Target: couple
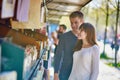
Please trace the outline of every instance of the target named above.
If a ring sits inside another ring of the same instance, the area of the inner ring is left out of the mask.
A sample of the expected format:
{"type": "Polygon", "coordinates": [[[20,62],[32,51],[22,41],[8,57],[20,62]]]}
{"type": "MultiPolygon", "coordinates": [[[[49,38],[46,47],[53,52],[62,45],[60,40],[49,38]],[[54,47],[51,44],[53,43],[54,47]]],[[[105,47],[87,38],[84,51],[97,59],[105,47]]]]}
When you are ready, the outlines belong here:
{"type": "Polygon", "coordinates": [[[83,23],[83,17],[84,17],[83,13],[79,11],[74,11],[76,12],[71,13],[69,17],[70,18],[71,26],[72,30],[63,34],[60,38],[59,41],[58,48],[57,46],[54,62],[54,80],[97,80],[98,75],[99,71],[99,48],[96,42],[95,30],[93,26],[89,23],[83,23]],[[61,60],[62,58],[62,62],[61,64],[61,60]]]}

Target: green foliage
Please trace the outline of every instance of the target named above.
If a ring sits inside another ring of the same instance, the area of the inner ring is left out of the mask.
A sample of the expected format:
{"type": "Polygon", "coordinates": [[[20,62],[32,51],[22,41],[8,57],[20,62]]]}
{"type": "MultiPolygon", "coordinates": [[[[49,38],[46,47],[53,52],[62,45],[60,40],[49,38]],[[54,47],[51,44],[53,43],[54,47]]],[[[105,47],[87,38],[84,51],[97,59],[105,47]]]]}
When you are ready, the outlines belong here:
{"type": "MultiPolygon", "coordinates": [[[[92,5],[94,5],[94,7],[89,5],[89,4],[82,9],[82,10],[86,16],[85,15],[85,19],[87,19],[87,20],[95,25],[98,25],[96,27],[101,31],[102,29],[103,31],[103,29],[106,25],[106,15],[107,11],[106,8],[107,4],[107,0],[97,0],[95,1],[91,1],[92,5]]],[[[111,26],[109,27],[114,26],[115,26],[116,20],[117,5],[115,0],[109,0],[108,3],[109,7],[108,5],[109,9],[108,13],[109,15],[108,22],[108,26],[111,26]]]]}
{"type": "MultiPolygon", "coordinates": [[[[115,63],[107,63],[107,65],[112,66],[110,67],[115,67],[115,63]]],[[[117,63],[117,67],[120,68],[120,63],[117,63]]]]}
{"type": "Polygon", "coordinates": [[[119,63],[117,65],[120,69],[120,63],[119,63]]]}
{"type": "Polygon", "coordinates": [[[113,58],[108,57],[105,52],[103,55],[103,52],[100,56],[101,59],[108,59],[106,60],[111,59],[113,58]]]}
{"type": "MultiPolygon", "coordinates": [[[[108,57],[105,52],[103,55],[103,52],[100,56],[100,59],[103,59],[107,61],[107,63],[106,64],[112,67],[116,67],[115,63],[109,61],[107,60],[112,60],[112,58],[108,57]]],[[[117,63],[117,68],[120,68],[120,63],[117,63]]]]}

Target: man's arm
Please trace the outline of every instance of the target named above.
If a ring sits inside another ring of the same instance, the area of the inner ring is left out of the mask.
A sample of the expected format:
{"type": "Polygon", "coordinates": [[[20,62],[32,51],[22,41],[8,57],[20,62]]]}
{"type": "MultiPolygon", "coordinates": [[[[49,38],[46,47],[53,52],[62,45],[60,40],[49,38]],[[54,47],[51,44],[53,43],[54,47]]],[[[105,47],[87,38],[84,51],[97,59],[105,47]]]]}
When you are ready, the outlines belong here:
{"type": "MultiPolygon", "coordinates": [[[[59,43],[57,47],[54,59],[54,71],[55,75],[54,73],[54,78],[58,77],[59,70],[60,68],[60,64],[62,56],[62,55],[64,52],[64,37],[62,35],[59,40],[59,43]]],[[[53,79],[56,80],[58,79],[53,79]]]]}

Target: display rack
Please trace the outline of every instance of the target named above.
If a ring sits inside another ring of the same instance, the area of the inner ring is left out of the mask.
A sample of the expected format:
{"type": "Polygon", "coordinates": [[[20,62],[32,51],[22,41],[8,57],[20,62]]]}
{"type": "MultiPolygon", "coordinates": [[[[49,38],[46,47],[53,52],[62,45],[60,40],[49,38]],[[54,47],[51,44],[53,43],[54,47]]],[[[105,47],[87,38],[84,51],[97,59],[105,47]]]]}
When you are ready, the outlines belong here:
{"type": "MultiPolygon", "coordinates": [[[[6,52],[3,52],[8,55],[9,54],[13,54],[13,52],[16,56],[19,54],[15,54],[17,53],[17,51],[15,52],[14,53],[14,49],[16,50],[16,48],[17,47],[18,50],[22,47],[23,49],[21,53],[19,53],[24,55],[25,53],[24,54],[25,50],[25,46],[28,45],[32,45],[39,46],[39,54],[37,59],[33,65],[31,65],[31,67],[29,71],[28,71],[26,76],[23,77],[21,73],[24,73],[22,72],[21,71],[23,70],[24,59],[25,57],[20,58],[19,56],[18,60],[19,58],[18,62],[20,59],[23,63],[21,63],[21,69],[20,71],[17,69],[15,68],[19,66],[15,65],[17,66],[14,66],[14,63],[11,69],[9,70],[16,70],[18,71],[16,72],[21,72],[17,75],[20,76],[16,79],[19,80],[32,80],[35,76],[38,70],[40,69],[41,65],[40,66],[42,58],[42,57],[46,52],[47,50],[44,43],[47,41],[47,37],[43,35],[42,36],[41,38],[37,38],[40,37],[41,34],[33,32],[35,36],[36,35],[38,36],[36,37],[31,37],[17,31],[13,29],[6,27],[2,26],[4,27],[0,27],[0,38],[5,38],[6,36],[9,40],[10,38],[10,41],[5,41],[6,42],[8,43],[4,44],[2,44],[2,47],[5,46],[4,48],[5,48],[3,51],[5,51],[6,47],[7,47],[7,49],[10,47],[10,51],[6,53],[6,52]],[[9,42],[10,44],[10,46],[8,46],[9,42]],[[37,42],[40,41],[40,44],[37,42]],[[14,45],[16,46],[15,48],[14,46],[14,45]]],[[[6,71],[9,69],[5,68],[4,67],[3,72],[4,70],[6,71]]],[[[15,58],[16,59],[14,55],[9,59],[15,58]]],[[[19,52],[21,51],[18,51],[18,53],[19,52]]],[[[12,60],[15,61],[17,60],[12,60]]],[[[4,42],[4,39],[3,41],[4,42]]]]}
{"type": "MultiPolygon", "coordinates": [[[[10,60],[8,60],[8,63],[4,63],[4,60],[2,60],[0,61],[3,61],[2,66],[2,70],[0,71],[8,71],[15,70],[17,73],[17,80],[32,80],[38,70],[40,69],[41,65],[42,56],[46,53],[45,51],[47,50],[45,46],[46,46],[47,41],[48,37],[40,33],[35,32],[33,31],[27,32],[25,33],[29,34],[33,36],[29,36],[23,33],[19,32],[18,28],[19,29],[39,29],[44,26],[46,26],[46,22],[40,19],[41,17],[47,17],[43,15],[43,16],[40,15],[42,10],[41,9],[41,2],[44,0],[39,0],[33,1],[35,0],[30,0],[29,12],[28,17],[29,17],[27,22],[22,22],[16,19],[18,3],[18,1],[16,1],[15,8],[15,12],[14,10],[15,15],[13,17],[9,17],[6,19],[4,19],[0,18],[0,38],[2,38],[0,44],[2,48],[1,54],[2,54],[2,59],[3,59],[3,57],[7,57],[5,58],[10,60]],[[23,76],[23,72],[24,60],[26,56],[25,55],[25,49],[27,45],[37,46],[36,47],[38,52],[37,59],[36,61],[32,63],[30,70],[28,72],[27,76],[23,76]],[[11,67],[4,67],[4,65],[7,65],[11,67]],[[40,20],[43,22],[41,24],[40,20]],[[16,64],[14,66],[13,62],[14,63],[16,64]],[[17,63],[20,62],[21,64],[17,63]],[[8,39],[10,40],[5,40],[8,39]],[[10,63],[11,63],[13,64],[9,64],[10,63]],[[20,64],[20,68],[19,66],[20,64]]],[[[1,10],[3,6],[2,5],[2,1],[0,1],[0,8],[1,6],[0,12],[0,14],[2,10],[1,10]]],[[[26,15],[21,15],[24,16],[26,15]]]]}
{"type": "Polygon", "coordinates": [[[24,80],[32,80],[35,75],[36,77],[36,73],[40,68],[42,64],[41,62],[42,58],[42,57],[45,53],[47,50],[45,47],[41,52],[42,55],[40,57],[36,62],[30,71],[29,74],[24,80]]]}

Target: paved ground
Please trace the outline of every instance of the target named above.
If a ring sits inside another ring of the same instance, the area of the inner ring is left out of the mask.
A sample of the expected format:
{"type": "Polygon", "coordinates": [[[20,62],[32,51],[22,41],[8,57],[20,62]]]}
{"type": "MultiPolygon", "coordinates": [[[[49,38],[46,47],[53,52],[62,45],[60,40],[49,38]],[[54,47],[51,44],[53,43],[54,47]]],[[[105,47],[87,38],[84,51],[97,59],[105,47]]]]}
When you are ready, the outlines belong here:
{"type": "Polygon", "coordinates": [[[120,80],[120,70],[117,69],[113,67],[108,66],[101,61],[100,62],[100,72],[98,78],[98,80],[120,80]]]}
{"type": "MultiPolygon", "coordinates": [[[[115,54],[114,55],[115,50],[114,49],[112,50],[110,46],[110,44],[106,44],[106,45],[105,49],[106,47],[105,52],[107,53],[107,57],[108,56],[111,58],[113,58],[113,60],[110,60],[106,61],[108,60],[105,61],[101,60],[100,63],[100,71],[99,75],[98,80],[120,80],[120,70],[116,69],[118,68],[111,67],[105,64],[105,63],[109,61],[109,62],[113,62],[114,64],[114,60],[115,54]]],[[[118,62],[120,62],[120,49],[119,49],[117,57],[118,62]]],[[[103,49],[103,44],[101,43],[102,44],[98,44],[100,45],[100,50],[101,48],[100,52],[102,53],[103,49]]]]}

